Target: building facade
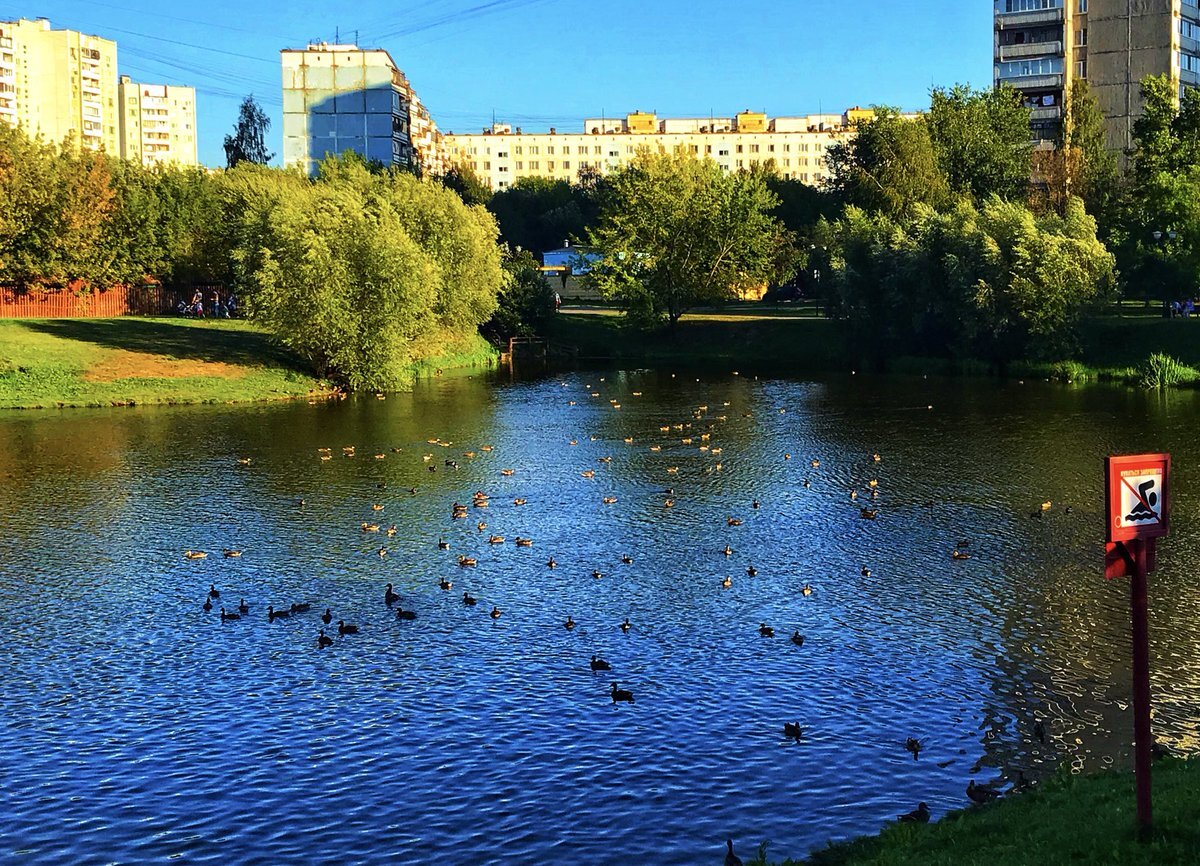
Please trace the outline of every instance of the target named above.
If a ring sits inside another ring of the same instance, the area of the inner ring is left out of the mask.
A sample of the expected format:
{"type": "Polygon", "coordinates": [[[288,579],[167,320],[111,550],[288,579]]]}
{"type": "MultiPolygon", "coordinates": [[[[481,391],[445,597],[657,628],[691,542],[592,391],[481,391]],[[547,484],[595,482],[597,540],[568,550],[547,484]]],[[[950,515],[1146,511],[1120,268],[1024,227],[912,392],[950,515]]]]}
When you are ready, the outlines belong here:
{"type": "Polygon", "coordinates": [[[119,89],[121,154],[123,158],[140,162],[146,166],[161,164],[198,165],[194,88],[188,87],[133,82],[128,76],[120,76],[119,89]]]}
{"type": "Polygon", "coordinates": [[[1126,152],[1132,145],[1132,128],[1143,109],[1139,83],[1147,76],[1168,75],[1180,95],[1185,88],[1200,85],[1200,9],[1193,0],[994,0],[994,82],[1008,83],[1021,92],[1032,109],[1032,131],[1035,139],[1050,142],[1061,139],[1064,108],[1074,80],[1087,80],[1105,118],[1106,137],[1110,149],[1126,152]]]}
{"type": "Polygon", "coordinates": [[[745,111],[733,117],[683,118],[659,118],[653,113],[636,112],[620,118],[586,119],[582,133],[560,133],[554,128],[544,133],[527,133],[506,124],[496,124],[478,134],[445,134],[444,142],[447,164],[468,166],[495,191],[507,188],[522,177],[541,177],[575,182],[581,170],[607,173],[626,165],[640,149],[669,153],[678,149],[700,158],[710,158],[728,172],[770,164],[781,175],[817,186],[826,176],[825,153],[828,148],[852,135],[854,123],[873,117],[873,111],[855,108],[844,113],[770,118],[764,113],[745,111]]]}
{"type": "Polygon", "coordinates": [[[406,77],[384,49],[362,49],[352,44],[313,43],[305,49],[286,49],[281,52],[283,83],[283,164],[302,166],[310,175],[325,156],[349,150],[389,166],[420,166],[427,171],[441,170],[440,133],[406,77]]]}
{"type": "Polygon", "coordinates": [[[121,154],[120,143],[117,73],[117,44],[112,41],[70,30],[53,30],[47,19],[21,20],[0,23],[0,118],[19,126],[32,136],[57,144],[68,142],[72,145],[104,150],[115,155],[121,154]]]}

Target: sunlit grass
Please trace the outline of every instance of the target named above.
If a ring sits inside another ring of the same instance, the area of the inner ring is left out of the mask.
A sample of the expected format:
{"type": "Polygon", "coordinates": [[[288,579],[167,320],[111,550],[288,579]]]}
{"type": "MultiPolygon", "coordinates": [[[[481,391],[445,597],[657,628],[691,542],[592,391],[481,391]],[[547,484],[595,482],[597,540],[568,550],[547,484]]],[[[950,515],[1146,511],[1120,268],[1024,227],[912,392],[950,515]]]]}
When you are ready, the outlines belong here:
{"type": "MultiPolygon", "coordinates": [[[[1154,831],[1146,841],[1138,841],[1135,823],[1134,777],[1127,771],[1080,777],[1065,774],[1032,791],[1007,798],[992,805],[953,812],[931,825],[891,823],[881,834],[815,851],[806,861],[783,860],[775,866],[793,866],[801,861],[822,866],[974,866],[1017,866],[1021,864],[1098,863],[1195,864],[1200,853],[1200,761],[1165,760],[1154,765],[1154,831]]],[[[747,861],[762,866],[772,862],[769,858],[747,861]]]]}

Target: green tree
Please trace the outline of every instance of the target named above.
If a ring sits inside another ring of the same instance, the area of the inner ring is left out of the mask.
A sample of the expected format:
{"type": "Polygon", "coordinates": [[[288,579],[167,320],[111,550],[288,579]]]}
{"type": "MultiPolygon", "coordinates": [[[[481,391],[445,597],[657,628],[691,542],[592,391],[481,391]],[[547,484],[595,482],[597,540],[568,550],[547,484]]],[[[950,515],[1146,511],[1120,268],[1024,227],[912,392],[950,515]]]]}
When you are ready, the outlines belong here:
{"type": "Polygon", "coordinates": [[[312,182],[297,173],[243,164],[220,177],[216,188],[222,217],[214,248],[224,249],[230,279],[238,286],[251,310],[279,340],[310,361],[319,372],[353,389],[384,389],[399,386],[411,361],[433,354],[447,339],[473,333],[496,309],[497,295],[506,282],[493,219],[482,207],[467,207],[455,193],[400,170],[374,174],[361,159],[330,157],[322,161],[312,182]]]}
{"type": "Polygon", "coordinates": [[[511,252],[505,257],[504,266],[509,278],[499,297],[499,305],[492,318],[480,329],[493,340],[507,340],[512,337],[531,337],[545,332],[546,326],[554,313],[554,292],[539,268],[537,259],[529,251],[511,252]]]}
{"type": "Polygon", "coordinates": [[[826,227],[832,252],[833,286],[845,315],[861,325],[860,331],[879,355],[908,352],[983,357],[1004,361],[1019,358],[1059,359],[1072,353],[1077,321],[1092,305],[1111,296],[1115,276],[1114,259],[1096,237],[1096,224],[1077,197],[1068,204],[1065,216],[1036,216],[1024,204],[993,197],[979,206],[964,198],[942,213],[923,206],[909,222],[850,208],[844,220],[826,227]]]}
{"type": "Polygon", "coordinates": [[[487,205],[498,221],[502,238],[511,246],[531,251],[536,257],[546,251],[561,247],[564,241],[583,237],[597,220],[598,212],[592,192],[581,186],[573,185],[565,181],[539,177],[525,177],[519,179],[511,186],[496,193],[487,205]]]}
{"type": "Polygon", "coordinates": [[[978,91],[965,85],[932,89],[927,124],[939,166],[952,192],[982,201],[994,195],[1004,199],[1024,200],[1029,190],[1032,144],[1030,133],[1030,110],[1023,105],[1021,93],[1003,84],[990,89],[978,91]]]}
{"type": "Polygon", "coordinates": [[[1103,113],[1086,79],[1076,79],[1071,86],[1064,125],[1064,150],[1077,155],[1074,176],[1068,186],[1068,192],[1080,196],[1089,212],[1098,218],[1102,236],[1106,235],[1116,215],[1114,211],[1121,190],[1122,180],[1116,153],[1108,148],[1105,133],[1103,113]]]}
{"type": "Polygon", "coordinates": [[[920,204],[939,208],[948,198],[948,188],[945,176],[940,169],[925,118],[904,119],[896,109],[876,107],[874,119],[859,123],[854,138],[836,144],[827,150],[826,158],[829,174],[825,187],[844,203],[868,211],[877,211],[892,215],[911,215],[920,204]]]}
{"type": "Polygon", "coordinates": [[[632,319],[644,323],[667,321],[673,328],[681,315],[696,304],[721,302],[736,298],[740,292],[786,278],[779,267],[791,238],[771,212],[778,204],[762,173],[725,173],[713,160],[702,161],[680,151],[670,154],[654,154],[644,150],[628,165],[607,180],[612,189],[599,225],[590,234],[590,242],[600,259],[593,265],[592,278],[603,295],[617,300],[632,319]]]}
{"type": "Polygon", "coordinates": [[[243,162],[265,165],[273,158],[274,154],[267,151],[265,141],[266,134],[271,124],[270,119],[251,94],[244,99],[240,106],[238,118],[232,135],[227,135],[224,140],[224,147],[228,168],[232,168],[243,162]]]}
{"type": "Polygon", "coordinates": [[[467,205],[481,205],[486,206],[492,198],[493,193],[491,189],[469,165],[460,164],[452,167],[441,179],[443,185],[457,193],[467,205]]]}

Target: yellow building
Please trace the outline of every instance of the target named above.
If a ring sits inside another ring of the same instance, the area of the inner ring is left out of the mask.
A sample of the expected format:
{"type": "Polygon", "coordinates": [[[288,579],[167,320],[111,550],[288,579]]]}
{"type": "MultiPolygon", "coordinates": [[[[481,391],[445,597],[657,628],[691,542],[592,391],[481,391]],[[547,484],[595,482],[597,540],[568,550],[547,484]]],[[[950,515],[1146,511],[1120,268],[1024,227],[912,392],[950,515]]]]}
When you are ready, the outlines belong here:
{"type": "Polygon", "coordinates": [[[123,158],[140,162],[147,167],[157,164],[198,165],[195,111],[195,89],[190,87],[137,83],[127,76],[120,76],[119,89],[121,154],[123,158]]]}
{"type": "Polygon", "coordinates": [[[641,148],[670,153],[679,148],[700,158],[710,158],[728,172],[770,165],[781,175],[817,186],[826,176],[825,151],[853,134],[853,121],[874,115],[871,111],[856,108],[847,113],[770,118],[764,113],[746,111],[729,118],[659,118],[654,114],[636,112],[619,119],[595,118],[585,120],[583,133],[559,133],[555,127],[544,133],[527,133],[506,124],[496,124],[478,134],[445,134],[443,143],[448,164],[468,166],[494,190],[505,189],[524,176],[576,181],[581,170],[613,171],[628,163],[641,148]]]}
{"type": "Polygon", "coordinates": [[[74,145],[104,150],[115,155],[120,153],[117,82],[117,44],[112,41],[70,30],[52,30],[49,20],[0,22],[0,117],[25,129],[29,134],[54,143],[70,142],[74,145]]]}

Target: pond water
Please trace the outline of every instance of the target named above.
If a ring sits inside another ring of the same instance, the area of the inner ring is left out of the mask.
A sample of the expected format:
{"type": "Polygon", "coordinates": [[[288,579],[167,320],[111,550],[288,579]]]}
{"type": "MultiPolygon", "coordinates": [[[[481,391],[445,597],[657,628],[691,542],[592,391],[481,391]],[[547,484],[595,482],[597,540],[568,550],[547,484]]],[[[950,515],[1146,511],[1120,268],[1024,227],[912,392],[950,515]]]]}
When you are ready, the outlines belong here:
{"type": "Polygon", "coordinates": [[[4,708],[0,723],[0,859],[26,863],[194,862],[717,863],[729,835],[745,858],[765,839],[778,859],[868,832],[924,799],[937,815],[966,804],[965,785],[1130,764],[1131,729],[1127,583],[1101,579],[1102,457],[1112,451],[1169,450],[1175,454],[1174,527],[1150,582],[1156,736],[1173,749],[1195,750],[1200,732],[1200,590],[1196,578],[1200,395],[969,380],[844,377],[816,381],[660,370],[432,379],[410,394],[329,404],[0,414],[0,615],[4,708]],[[382,600],[388,581],[418,619],[399,622],[382,600]],[[310,602],[313,610],[268,624],[267,607],[310,602]],[[333,610],[332,647],[315,644],[324,608],[333,610]],[[218,610],[246,599],[250,615],[222,625],[218,610]],[[450,516],[479,489],[492,505],[450,516]],[[614,679],[637,703],[614,705],[609,692],[614,679]],[[201,608],[211,583],[222,593],[211,613],[201,608]],[[798,743],[783,738],[784,721],[804,727],[798,743]],[[590,671],[593,653],[611,662],[612,674],[590,671]],[[925,742],[918,761],[904,749],[907,736],[925,742]],[[337,635],[338,619],[360,626],[359,634],[337,635]],[[961,540],[971,559],[951,559],[961,540]]]}

